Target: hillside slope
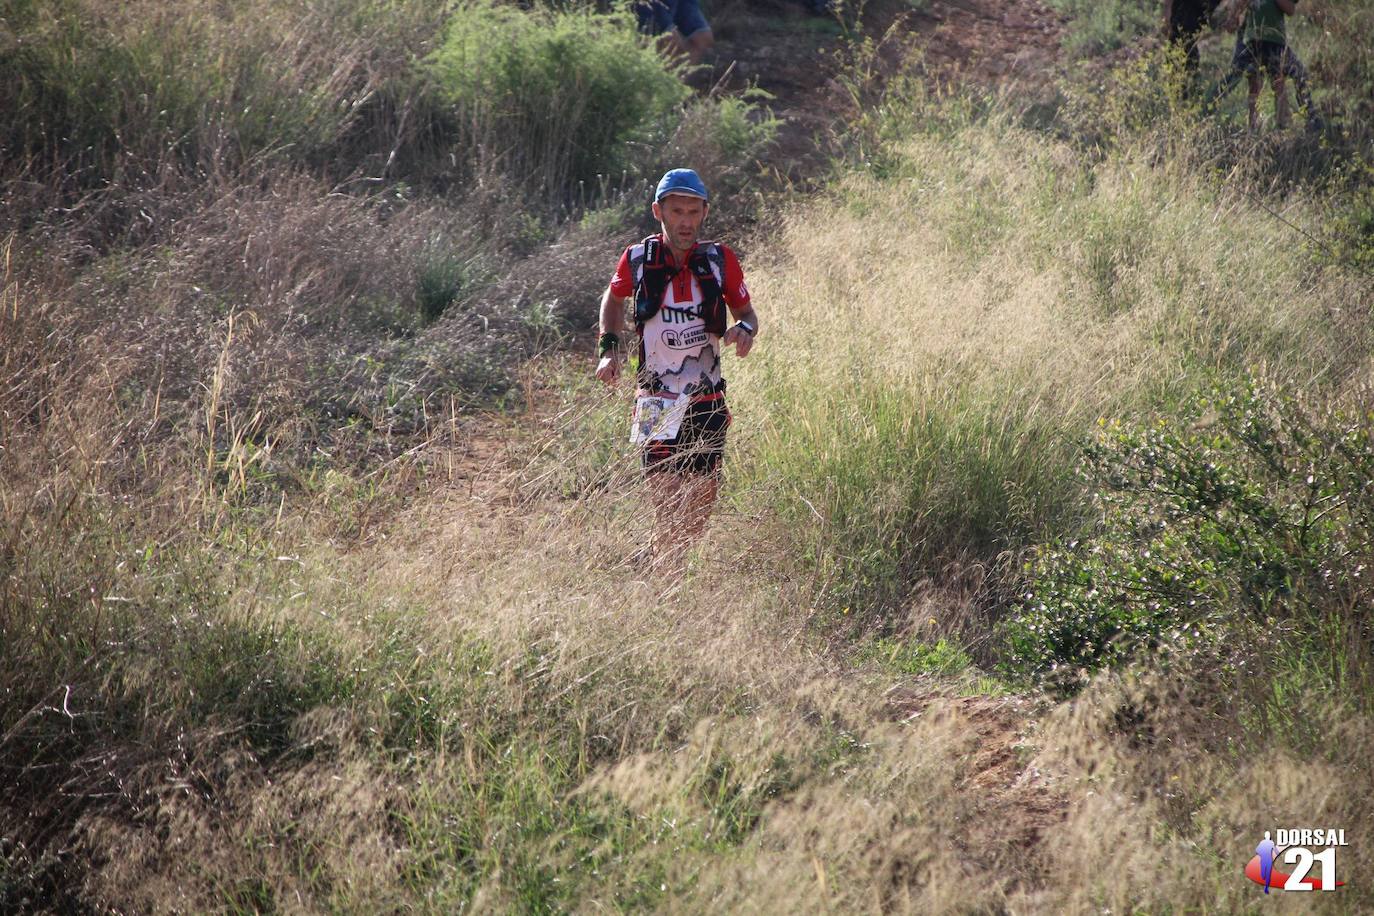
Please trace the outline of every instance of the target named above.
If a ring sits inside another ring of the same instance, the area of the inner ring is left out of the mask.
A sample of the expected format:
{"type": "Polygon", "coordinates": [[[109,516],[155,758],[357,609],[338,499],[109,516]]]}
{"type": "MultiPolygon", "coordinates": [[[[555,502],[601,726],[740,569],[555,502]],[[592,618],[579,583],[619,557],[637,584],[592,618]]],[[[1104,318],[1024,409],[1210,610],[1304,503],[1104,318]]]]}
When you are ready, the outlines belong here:
{"type": "Polygon", "coordinates": [[[1347,830],[1341,874],[1368,872],[1374,730],[1367,575],[1374,510],[1357,475],[1374,469],[1367,423],[1374,369],[1357,173],[1339,146],[1229,138],[1125,75],[1042,131],[1022,109],[948,86],[950,79],[1039,91],[1063,21],[1029,0],[998,8],[978,0],[868,10],[868,46],[790,6],[721,5],[711,79],[687,93],[621,23],[572,12],[465,6],[454,37],[430,4],[178,5],[71,3],[24,6],[49,12],[27,57],[0,39],[23,157],[5,159],[0,374],[0,910],[7,912],[858,912],[1349,911],[1374,907],[1369,887],[1268,898],[1241,874],[1265,829],[1323,824],[1347,830]],[[650,144],[709,163],[726,230],[737,230],[765,330],[748,361],[726,356],[734,418],[723,501],[685,577],[660,581],[641,564],[649,509],[626,429],[627,391],[595,384],[584,334],[613,257],[640,217],[650,144]],[[571,117],[565,128],[597,143],[598,184],[574,178],[558,144],[506,154],[551,111],[538,87],[571,82],[566,44],[607,52],[571,75],[603,90],[631,71],[648,86],[619,139],[571,117]],[[1137,652],[1115,666],[1083,647],[1105,629],[1084,572],[1127,584],[1108,601],[1105,642],[1137,652]],[[753,82],[774,94],[782,135],[769,148],[756,110],[727,92],[753,82]],[[1302,396],[1290,413],[1239,412],[1254,385],[1302,396]],[[91,129],[86,146],[44,133],[50,110],[91,129]],[[471,81],[463,62],[494,47],[491,82],[471,81]],[[484,105],[494,96],[529,118],[521,135],[484,105]],[[184,84],[174,55],[204,46],[204,68],[184,84]],[[69,95],[44,95],[37,71],[66,77],[69,95]],[[1312,227],[1345,247],[1309,246],[1292,227],[1312,227]],[[1262,446],[1259,460],[1237,458],[1236,438],[1262,446]],[[91,79],[107,65],[142,83],[91,79]]]}

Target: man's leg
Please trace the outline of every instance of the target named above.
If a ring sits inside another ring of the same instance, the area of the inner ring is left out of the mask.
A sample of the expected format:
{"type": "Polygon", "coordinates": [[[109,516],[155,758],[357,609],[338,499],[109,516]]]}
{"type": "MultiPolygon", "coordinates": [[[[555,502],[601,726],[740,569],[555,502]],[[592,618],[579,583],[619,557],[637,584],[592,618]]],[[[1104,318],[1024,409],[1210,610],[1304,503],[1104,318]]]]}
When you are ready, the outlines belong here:
{"type": "Polygon", "coordinates": [[[1230,66],[1225,75],[1208,95],[1205,107],[1208,111],[1214,110],[1223,98],[1231,92],[1239,81],[1256,65],[1251,52],[1238,33],[1230,66]]]}
{"type": "Polygon", "coordinates": [[[1248,117],[1249,129],[1252,133],[1258,131],[1258,101],[1262,86],[1261,74],[1256,70],[1247,74],[1248,82],[1248,117]]]}
{"type": "Polygon", "coordinates": [[[1197,91],[1200,68],[1200,56],[1198,45],[1201,35],[1201,26],[1200,24],[1183,32],[1182,41],[1184,51],[1185,85],[1186,92],[1191,95],[1197,91]]]}
{"type": "Polygon", "coordinates": [[[732,416],[721,400],[704,405],[694,405],[685,418],[677,439],[662,453],[672,456],[656,465],[657,470],[649,474],[656,510],[654,567],[675,576],[684,570],[687,550],[704,534],[718,494],[725,442],[732,416]]]}
{"type": "Polygon", "coordinates": [[[1289,124],[1289,111],[1284,70],[1285,44],[1273,42],[1258,42],[1255,54],[1261,75],[1267,78],[1274,92],[1276,118],[1275,122],[1278,129],[1286,129],[1289,124]]]}
{"type": "Polygon", "coordinates": [[[719,482],[717,475],[692,472],[679,474],[666,471],[649,474],[648,482],[655,509],[655,519],[651,566],[655,572],[672,576],[681,574],[685,568],[687,553],[704,533],[717,498],[719,482]]]}
{"type": "Polygon", "coordinates": [[[710,28],[704,28],[680,40],[692,64],[700,64],[704,59],[706,54],[713,45],[714,41],[713,34],[710,28]]]}
{"type": "Polygon", "coordinates": [[[683,50],[687,53],[692,64],[700,64],[715,41],[708,22],[700,10],[698,0],[676,0],[673,9],[673,21],[679,35],[679,40],[683,50]]]}
{"type": "Polygon", "coordinates": [[[684,516],[686,497],[684,476],[670,470],[662,469],[649,472],[646,480],[654,508],[654,525],[651,543],[651,568],[656,572],[671,572],[680,570],[688,543],[684,516]]]}
{"type": "Polygon", "coordinates": [[[1307,72],[1301,61],[1290,46],[1285,45],[1282,57],[1282,73],[1294,81],[1297,107],[1304,112],[1309,126],[1320,126],[1320,121],[1312,104],[1307,72]]]}
{"type": "Polygon", "coordinates": [[[684,539],[689,545],[699,540],[704,533],[718,495],[719,480],[716,474],[690,474],[683,479],[681,492],[682,496],[684,539]]]}

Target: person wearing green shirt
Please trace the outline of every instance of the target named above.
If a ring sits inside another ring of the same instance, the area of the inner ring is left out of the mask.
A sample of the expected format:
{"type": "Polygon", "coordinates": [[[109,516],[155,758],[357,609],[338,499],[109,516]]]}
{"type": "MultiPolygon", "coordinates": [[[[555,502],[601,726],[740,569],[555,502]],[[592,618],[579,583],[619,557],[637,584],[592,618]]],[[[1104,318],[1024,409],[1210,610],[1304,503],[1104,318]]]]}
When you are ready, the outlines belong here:
{"type": "Polygon", "coordinates": [[[1299,107],[1307,111],[1309,125],[1316,126],[1315,113],[1312,109],[1305,68],[1286,42],[1286,17],[1295,14],[1297,0],[1251,0],[1238,32],[1229,72],[1213,96],[1213,103],[1229,92],[1242,75],[1247,76],[1249,87],[1248,111],[1250,128],[1253,132],[1258,126],[1258,104],[1264,74],[1270,78],[1275,97],[1277,127],[1287,128],[1290,120],[1285,78],[1293,77],[1299,107]]]}

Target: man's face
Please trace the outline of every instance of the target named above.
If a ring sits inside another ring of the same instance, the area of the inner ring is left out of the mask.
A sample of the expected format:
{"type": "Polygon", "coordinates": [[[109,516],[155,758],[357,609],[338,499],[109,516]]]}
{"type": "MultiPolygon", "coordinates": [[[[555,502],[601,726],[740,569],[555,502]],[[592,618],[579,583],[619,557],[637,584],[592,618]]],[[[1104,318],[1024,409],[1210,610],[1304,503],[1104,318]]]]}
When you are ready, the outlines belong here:
{"type": "Polygon", "coordinates": [[[669,194],[660,201],[654,203],[652,209],[654,217],[661,222],[665,237],[673,248],[684,251],[690,249],[698,239],[708,208],[706,202],[699,198],[687,195],[669,194]]]}

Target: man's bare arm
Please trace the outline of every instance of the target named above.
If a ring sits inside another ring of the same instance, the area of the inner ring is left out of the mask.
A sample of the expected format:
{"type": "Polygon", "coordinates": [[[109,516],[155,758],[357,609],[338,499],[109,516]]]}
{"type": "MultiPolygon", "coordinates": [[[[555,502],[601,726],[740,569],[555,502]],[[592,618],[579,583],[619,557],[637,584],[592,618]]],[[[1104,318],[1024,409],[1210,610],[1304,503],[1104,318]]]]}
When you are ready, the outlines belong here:
{"type": "Polygon", "coordinates": [[[736,352],[738,356],[742,357],[748,354],[759,331],[759,319],[751,305],[744,313],[737,313],[731,308],[732,314],[738,322],[745,322],[754,329],[752,334],[744,331],[737,326],[730,326],[722,340],[722,346],[727,346],[733,343],[736,347],[736,352]]]}
{"type": "Polygon", "coordinates": [[[732,309],[732,314],[736,321],[742,321],[748,323],[754,330],[754,336],[757,336],[759,329],[759,318],[751,305],[744,313],[735,314],[732,309]]]}
{"type": "MultiPolygon", "coordinates": [[[[618,339],[624,331],[624,319],[626,299],[615,295],[608,286],[603,296],[600,309],[599,328],[600,334],[614,334],[618,339]]],[[[599,359],[595,374],[597,378],[608,384],[613,384],[618,380],[620,372],[620,356],[617,348],[599,359]]]]}
{"type": "Polygon", "coordinates": [[[619,336],[623,333],[626,299],[614,295],[608,286],[603,296],[601,303],[599,325],[601,334],[612,333],[619,336]]]}

